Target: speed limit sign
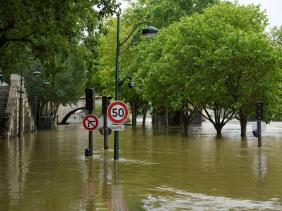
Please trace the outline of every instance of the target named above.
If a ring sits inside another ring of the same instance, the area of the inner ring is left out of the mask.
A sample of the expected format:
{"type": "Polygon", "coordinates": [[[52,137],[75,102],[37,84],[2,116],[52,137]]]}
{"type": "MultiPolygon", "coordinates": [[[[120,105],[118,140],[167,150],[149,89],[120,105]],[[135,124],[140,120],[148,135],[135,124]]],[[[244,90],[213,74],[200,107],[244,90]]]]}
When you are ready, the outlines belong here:
{"type": "Polygon", "coordinates": [[[114,101],[109,105],[107,110],[108,116],[111,121],[116,124],[121,124],[126,121],[126,120],[128,116],[128,109],[125,103],[121,101],[114,101]]]}

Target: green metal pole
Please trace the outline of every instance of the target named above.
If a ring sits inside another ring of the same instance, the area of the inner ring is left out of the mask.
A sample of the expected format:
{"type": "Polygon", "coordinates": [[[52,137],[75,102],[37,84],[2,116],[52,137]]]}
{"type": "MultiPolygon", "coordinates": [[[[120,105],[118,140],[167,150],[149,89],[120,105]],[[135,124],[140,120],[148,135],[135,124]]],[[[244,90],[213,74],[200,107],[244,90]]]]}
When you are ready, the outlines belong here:
{"type": "Polygon", "coordinates": [[[20,94],[19,109],[19,115],[18,130],[18,137],[21,137],[22,131],[22,118],[23,114],[21,113],[23,113],[22,108],[23,110],[23,98],[22,93],[23,93],[22,89],[23,81],[23,72],[21,67],[20,78],[20,94]]]}
{"type": "MultiPolygon", "coordinates": [[[[120,47],[120,12],[118,12],[117,15],[117,34],[116,51],[116,65],[115,90],[115,99],[116,101],[119,100],[119,65],[120,47]]],[[[120,132],[116,131],[114,133],[114,160],[118,160],[119,158],[119,133],[120,132]]]]}
{"type": "Polygon", "coordinates": [[[257,120],[257,126],[258,140],[258,147],[262,147],[262,143],[261,132],[261,120],[257,120]]]}
{"type": "Polygon", "coordinates": [[[108,129],[107,114],[108,100],[108,96],[102,96],[102,107],[103,121],[104,125],[103,123],[104,139],[104,150],[109,149],[108,142],[108,129]]]}

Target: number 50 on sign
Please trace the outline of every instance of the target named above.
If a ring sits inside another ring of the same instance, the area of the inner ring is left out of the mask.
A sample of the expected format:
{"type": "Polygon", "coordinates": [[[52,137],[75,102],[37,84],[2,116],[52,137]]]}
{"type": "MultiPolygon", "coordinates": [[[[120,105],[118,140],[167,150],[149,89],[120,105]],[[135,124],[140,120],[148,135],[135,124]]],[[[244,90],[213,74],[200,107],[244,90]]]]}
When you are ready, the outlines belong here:
{"type": "Polygon", "coordinates": [[[128,116],[128,109],[125,103],[121,101],[114,101],[114,102],[110,104],[107,110],[109,119],[114,123],[117,124],[121,124],[126,121],[126,120],[128,116]]]}

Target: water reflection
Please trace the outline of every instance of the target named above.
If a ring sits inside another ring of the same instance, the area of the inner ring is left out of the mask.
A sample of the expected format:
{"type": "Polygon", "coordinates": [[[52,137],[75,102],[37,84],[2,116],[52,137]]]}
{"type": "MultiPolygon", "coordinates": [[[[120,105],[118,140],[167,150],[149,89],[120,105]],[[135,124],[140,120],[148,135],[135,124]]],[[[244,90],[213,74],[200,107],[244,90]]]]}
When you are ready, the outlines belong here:
{"type": "Polygon", "coordinates": [[[127,204],[124,198],[123,188],[121,184],[120,185],[119,176],[119,163],[116,161],[114,161],[114,179],[112,187],[112,192],[111,194],[112,198],[110,210],[117,211],[127,211],[128,209],[127,204]]]}
{"type": "Polygon", "coordinates": [[[103,157],[97,155],[97,154],[102,152],[96,151],[96,156],[92,158],[85,158],[85,171],[83,187],[84,202],[82,203],[84,206],[83,210],[94,210],[105,209],[111,211],[124,211],[128,210],[127,204],[124,198],[123,188],[119,178],[119,170],[118,165],[120,164],[109,157],[113,155],[107,151],[103,152],[103,157]]]}
{"type": "Polygon", "coordinates": [[[253,170],[254,174],[258,181],[262,181],[267,175],[267,160],[265,155],[262,151],[264,150],[260,148],[258,148],[257,151],[257,155],[254,156],[253,165],[253,170]]]}
{"type": "Polygon", "coordinates": [[[265,187],[266,183],[265,178],[267,175],[267,164],[266,157],[262,151],[262,150],[260,147],[257,151],[257,155],[254,156],[253,164],[253,168],[254,176],[256,177],[257,189],[258,198],[263,198],[263,197],[266,193],[265,194],[266,189],[265,187]]]}
{"type": "Polygon", "coordinates": [[[85,197],[85,202],[82,204],[85,204],[86,210],[95,210],[95,184],[93,179],[92,170],[92,159],[90,158],[91,159],[87,159],[85,164],[86,164],[85,168],[87,176],[88,177],[84,179],[83,189],[83,193],[85,197]]]}
{"type": "MultiPolygon", "coordinates": [[[[25,137],[20,137],[22,138],[13,140],[11,138],[8,142],[7,149],[9,153],[6,161],[6,178],[8,178],[7,184],[7,189],[10,200],[9,201],[9,206],[12,206],[18,204],[21,197],[23,197],[27,176],[29,169],[31,154],[33,147],[33,141],[27,143],[25,137]]],[[[28,138],[33,139],[33,136],[29,136],[28,138]]],[[[0,181],[6,181],[4,179],[0,181]]]]}

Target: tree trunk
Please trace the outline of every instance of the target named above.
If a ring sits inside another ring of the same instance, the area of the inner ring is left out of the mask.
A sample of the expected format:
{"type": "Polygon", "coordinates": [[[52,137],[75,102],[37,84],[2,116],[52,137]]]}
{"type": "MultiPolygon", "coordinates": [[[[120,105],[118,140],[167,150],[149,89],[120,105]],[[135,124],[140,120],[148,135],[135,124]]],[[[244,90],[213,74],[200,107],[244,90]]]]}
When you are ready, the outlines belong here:
{"type": "Polygon", "coordinates": [[[143,114],[142,128],[143,127],[145,127],[146,123],[147,109],[144,109],[143,114]]]}
{"type": "Polygon", "coordinates": [[[239,112],[239,116],[241,131],[241,136],[242,138],[246,138],[246,134],[247,122],[247,116],[241,111],[239,112]]]}
{"type": "Polygon", "coordinates": [[[57,118],[57,113],[59,106],[60,105],[54,105],[53,104],[52,109],[53,123],[54,125],[57,118]]]}
{"type": "Polygon", "coordinates": [[[165,106],[165,128],[168,129],[169,127],[169,113],[168,108],[169,107],[165,106]]]}
{"type": "Polygon", "coordinates": [[[180,123],[179,124],[180,128],[184,128],[184,111],[181,111],[180,116],[180,123]]]}
{"type": "Polygon", "coordinates": [[[151,119],[152,117],[152,125],[154,129],[155,127],[155,111],[153,110],[151,115],[152,115],[151,119]]]}
{"type": "Polygon", "coordinates": [[[132,102],[131,108],[132,112],[132,126],[135,127],[136,127],[136,123],[137,115],[136,103],[134,99],[132,102]]]}
{"type": "Polygon", "coordinates": [[[215,128],[217,133],[217,137],[221,137],[222,135],[222,130],[223,126],[221,125],[214,125],[215,128]]]}
{"type": "Polygon", "coordinates": [[[158,129],[159,127],[159,115],[156,111],[154,115],[155,127],[153,128],[158,129]]]}
{"type": "Polygon", "coordinates": [[[183,118],[183,123],[184,135],[187,135],[188,133],[188,124],[189,126],[188,118],[189,120],[188,112],[183,112],[183,113],[182,117],[183,116],[182,120],[183,118]]]}

